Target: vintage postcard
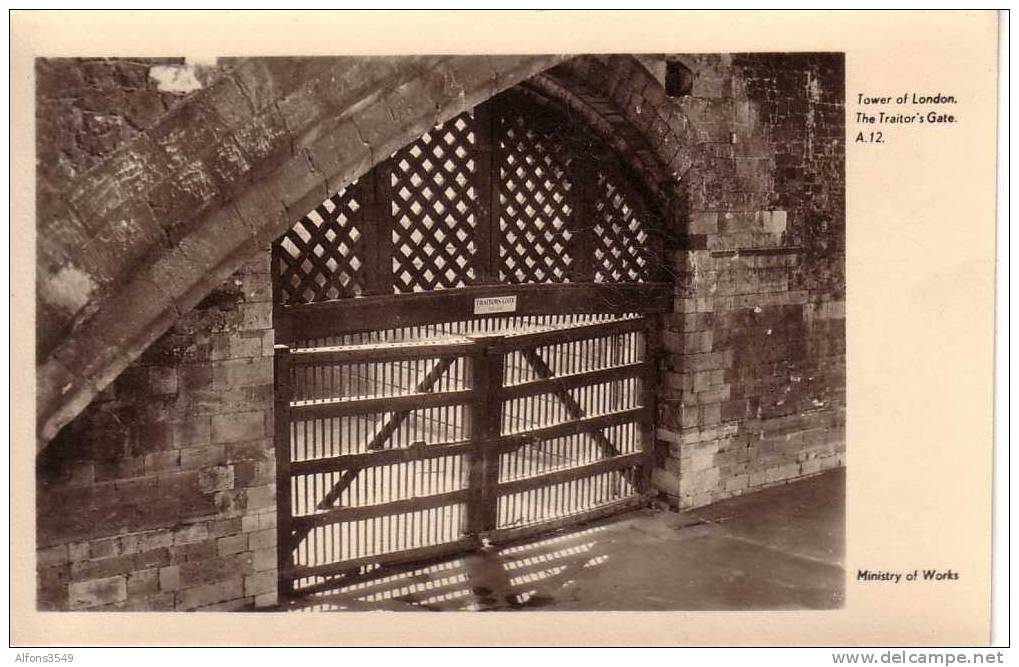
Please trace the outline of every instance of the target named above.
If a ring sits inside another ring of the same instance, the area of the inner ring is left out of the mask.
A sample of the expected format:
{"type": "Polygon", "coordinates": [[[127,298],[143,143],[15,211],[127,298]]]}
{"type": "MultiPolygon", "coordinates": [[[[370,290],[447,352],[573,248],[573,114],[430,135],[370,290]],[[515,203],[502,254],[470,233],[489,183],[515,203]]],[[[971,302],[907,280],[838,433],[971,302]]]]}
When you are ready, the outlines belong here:
{"type": "Polygon", "coordinates": [[[998,27],[995,12],[565,12],[15,13],[12,20],[13,197],[15,304],[15,370],[30,386],[12,423],[12,642],[42,645],[478,645],[986,645],[990,627],[993,309],[998,27]]]}

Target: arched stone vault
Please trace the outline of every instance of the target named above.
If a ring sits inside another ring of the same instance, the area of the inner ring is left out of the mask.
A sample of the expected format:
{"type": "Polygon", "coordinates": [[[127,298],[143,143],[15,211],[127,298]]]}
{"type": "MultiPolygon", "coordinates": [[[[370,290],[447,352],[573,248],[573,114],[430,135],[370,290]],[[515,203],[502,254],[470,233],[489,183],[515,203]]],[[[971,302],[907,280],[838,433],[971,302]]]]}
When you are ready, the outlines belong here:
{"type": "Polygon", "coordinates": [[[659,203],[661,210],[670,217],[666,222],[667,241],[685,236],[686,203],[686,184],[684,178],[699,149],[691,126],[677,106],[671,108],[662,86],[638,60],[631,56],[582,56],[563,63],[524,82],[523,86],[556,103],[580,119],[611,147],[638,184],[643,186],[644,194],[659,203]]]}
{"type": "Polygon", "coordinates": [[[242,59],[227,61],[224,73],[207,88],[192,95],[142,135],[70,184],[60,194],[39,199],[38,301],[59,337],[39,349],[37,398],[38,444],[40,449],[164,331],[253,254],[260,251],[305,212],[426,130],[528,78],[529,89],[580,116],[627,159],[627,166],[659,201],[673,202],[677,183],[692,159],[682,148],[688,127],[655,112],[666,100],[662,87],[633,56],[566,58],[562,56],[434,57],[409,58],[242,59]],[[117,251],[96,262],[96,240],[111,227],[120,231],[117,251]]]}

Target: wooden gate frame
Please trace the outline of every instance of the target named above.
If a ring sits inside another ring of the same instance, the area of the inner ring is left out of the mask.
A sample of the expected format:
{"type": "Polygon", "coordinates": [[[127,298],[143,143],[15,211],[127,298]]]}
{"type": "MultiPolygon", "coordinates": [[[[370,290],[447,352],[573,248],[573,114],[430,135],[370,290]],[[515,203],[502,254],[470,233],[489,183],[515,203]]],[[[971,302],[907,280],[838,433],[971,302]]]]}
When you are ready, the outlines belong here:
{"type": "MultiPolygon", "coordinates": [[[[291,478],[295,467],[302,471],[337,470],[335,458],[351,462],[358,454],[295,463],[290,460],[291,389],[287,381],[295,357],[341,360],[352,355],[341,349],[292,351],[288,344],[277,345],[274,362],[276,393],[275,438],[277,485],[277,517],[280,594],[284,596],[336,587],[336,579],[295,592],[294,580],[313,576],[349,578],[362,576],[364,565],[391,566],[448,557],[488,545],[502,545],[647,505],[654,458],[655,389],[657,385],[658,321],[654,311],[663,312],[660,290],[643,283],[649,296],[642,304],[643,318],[609,321],[535,333],[470,337],[470,342],[436,343],[389,349],[387,358],[444,358],[450,355],[471,358],[471,389],[435,395],[431,402],[469,404],[470,438],[465,442],[392,450],[393,461],[437,454],[466,453],[469,465],[467,489],[416,499],[400,500],[402,511],[465,501],[467,533],[462,540],[327,565],[295,567],[292,560],[296,530],[326,522],[340,512],[367,517],[395,513],[392,504],[338,509],[307,517],[292,517],[291,478]],[[639,494],[565,517],[519,527],[497,528],[496,514],[500,495],[632,466],[640,472],[632,482],[639,494]],[[573,419],[560,424],[507,435],[500,434],[503,400],[531,395],[566,392],[569,388],[629,377],[642,378],[639,408],[587,418],[574,412],[573,419]],[[499,482],[499,455],[529,443],[584,432],[601,434],[604,427],[635,422],[640,426],[641,452],[612,456],[591,463],[513,481],[499,482]],[[517,385],[503,386],[503,364],[508,353],[628,331],[643,331],[646,346],[640,370],[622,367],[555,377],[540,358],[528,359],[540,380],[517,385]]],[[[425,297],[441,297],[451,306],[465,297],[451,291],[441,294],[419,294],[396,297],[399,301],[418,303],[425,297]]],[[[518,286],[524,292],[562,292],[565,286],[518,286]]],[[[404,397],[353,400],[349,402],[411,403],[404,397]]],[[[536,298],[530,304],[561,304],[561,298],[536,298]]],[[[393,312],[381,319],[407,322],[393,312]]],[[[420,402],[421,392],[409,397],[420,402]]]]}
{"type": "MultiPolygon", "coordinates": [[[[478,316],[478,299],[508,296],[515,306],[507,316],[603,314],[647,316],[645,357],[649,363],[640,418],[644,451],[626,460],[644,462],[635,485],[646,493],[651,469],[658,342],[655,315],[671,311],[673,296],[665,261],[664,219],[653,198],[606,144],[593,138],[567,115],[520,90],[508,91],[425,134],[299,221],[304,234],[286,234],[273,247],[276,409],[277,488],[281,593],[286,594],[295,573],[288,561],[292,533],[290,483],[293,468],[309,470],[326,462],[290,462],[289,426],[292,398],[287,381],[295,356],[326,353],[290,351],[309,342],[363,332],[470,320],[478,316]],[[419,200],[441,217],[422,190],[459,176],[466,173],[459,190],[442,190],[443,207],[474,218],[473,226],[464,227],[476,249],[469,252],[455,244],[420,259],[434,273],[453,266],[454,253],[474,269],[456,263],[454,279],[398,285],[394,261],[406,268],[397,245],[412,253],[407,234],[431,234],[410,206],[419,200]],[[518,252],[523,234],[536,234],[540,259],[556,265],[555,275],[505,266],[500,250],[518,252]],[[570,234],[558,247],[549,237],[564,231],[567,217],[570,234]],[[537,164],[522,177],[512,165],[537,164]],[[315,280],[318,286],[309,297],[301,291],[315,280]],[[538,220],[527,208],[544,211],[538,220]],[[565,266],[560,255],[572,257],[572,264],[565,266]],[[475,136],[468,142],[467,120],[475,136]],[[290,250],[281,246],[289,235],[290,250]],[[465,182],[475,189],[468,197],[465,182]]],[[[536,340],[560,341],[574,329],[520,336],[478,337],[469,344],[473,385],[455,397],[431,396],[428,401],[470,402],[471,440],[445,447],[468,455],[469,488],[450,494],[466,503],[469,538],[454,546],[461,550],[489,541],[501,543],[556,528],[555,521],[511,529],[497,529],[498,492],[556,480],[577,469],[551,472],[538,482],[526,479],[499,484],[498,449],[541,434],[544,429],[508,436],[500,435],[502,402],[520,387],[502,387],[502,367],[509,346],[536,340]]],[[[563,398],[567,381],[555,377],[540,358],[526,358],[542,386],[563,398]]],[[[366,398],[375,409],[400,402],[408,410],[413,402],[366,398]]],[[[366,507],[341,509],[351,516],[372,516],[366,507]]],[[[419,556],[446,555],[452,545],[445,544],[419,556]]],[[[603,414],[586,425],[609,425],[603,414]]],[[[393,451],[393,460],[421,453],[393,451]]],[[[611,464],[598,460],[590,470],[597,472],[611,464]]],[[[414,401],[431,388],[419,385],[414,401]]],[[[385,564],[386,558],[366,559],[366,563],[385,564]]],[[[442,350],[442,344],[431,346],[432,357],[442,350]]],[[[610,453],[603,436],[598,449],[610,453]]],[[[573,429],[584,418],[566,423],[573,429]]],[[[321,518],[296,521],[310,525],[321,518]]],[[[580,520],[573,515],[564,524],[580,520]]]]}

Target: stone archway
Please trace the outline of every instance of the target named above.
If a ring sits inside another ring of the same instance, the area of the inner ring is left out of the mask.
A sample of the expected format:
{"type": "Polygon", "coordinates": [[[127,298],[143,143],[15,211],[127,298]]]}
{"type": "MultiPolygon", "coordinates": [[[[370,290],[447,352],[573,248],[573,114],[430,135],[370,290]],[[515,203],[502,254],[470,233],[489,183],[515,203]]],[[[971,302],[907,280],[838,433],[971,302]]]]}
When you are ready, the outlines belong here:
{"type": "Polygon", "coordinates": [[[577,114],[623,155],[642,182],[674,212],[681,211],[677,181],[694,159],[684,145],[689,125],[664,122],[655,111],[665,100],[663,88],[633,56],[581,57],[545,75],[533,76],[565,60],[562,56],[525,57],[244,59],[229,62],[228,73],[189,99],[135,141],[69,184],[62,194],[39,199],[39,307],[49,315],[46,326],[62,334],[39,349],[37,397],[38,445],[42,447],[154,340],[250,256],[282,232],[295,219],[424,130],[532,76],[531,88],[577,114]],[[108,262],[98,263],[86,255],[97,232],[120,226],[125,245],[108,262]]]}
{"type": "Polygon", "coordinates": [[[38,445],[42,447],[169,326],[250,256],[322,199],[431,126],[564,59],[559,56],[526,57],[428,57],[397,59],[243,59],[231,62],[228,72],[205,90],[200,91],[134,141],[68,185],[65,192],[41,198],[39,205],[39,302],[50,315],[46,326],[64,333],[40,351],[37,373],[38,445]],[[101,266],[87,255],[95,233],[112,225],[129,231],[123,249],[101,266]]]}
{"type": "MultiPolygon", "coordinates": [[[[233,271],[247,260],[267,255],[268,243],[344,180],[326,179],[325,160],[345,145],[355,147],[349,163],[365,170],[438,119],[428,102],[418,125],[396,123],[386,104],[380,124],[398,128],[387,137],[377,128],[365,146],[366,122],[339,122],[308,130],[305,148],[295,149],[289,134],[263,143],[264,158],[204,204],[181,196],[194,206],[162,207],[177,223],[138,237],[153,248],[132,263],[136,251],[123,252],[121,264],[106,269],[126,277],[122,291],[96,272],[96,296],[68,317],[70,335],[48,353],[43,369],[63,374],[59,390],[46,394],[57,408],[42,416],[58,438],[37,460],[39,546],[41,551],[40,598],[57,607],[135,605],[188,609],[220,604],[273,604],[277,574],[273,534],[275,482],[271,452],[272,402],[264,392],[273,379],[264,350],[273,346],[267,318],[254,326],[234,320],[228,334],[210,332],[222,323],[221,303],[229,308],[235,296],[242,301],[264,275],[233,271]],[[79,562],[69,545],[89,543],[87,559],[100,559],[111,550],[139,549],[114,570],[80,569],[68,579],[66,559],[79,562]],[[124,587],[136,559],[169,571],[165,590],[132,593],[124,587]],[[229,350],[203,348],[210,336],[230,339],[229,350]],[[209,568],[225,567],[217,582],[208,584],[209,568]],[[118,381],[99,400],[89,403],[115,375],[118,381]],[[234,341],[246,343],[243,350],[234,350],[234,341]]],[[[188,99],[153,131],[167,145],[190,146],[197,157],[181,167],[182,177],[192,178],[215,153],[194,142],[213,102],[200,102],[226,85],[254,100],[275,63],[241,61],[237,66],[248,73],[243,87],[234,73],[188,99]],[[182,134],[157,132],[166,122],[195,126],[182,134]]],[[[139,219],[153,208],[155,185],[129,198],[120,189],[150,183],[156,178],[122,170],[127,152],[165,146],[144,136],[82,177],[95,189],[93,195],[72,198],[82,208],[109,190],[114,198],[103,214],[112,225],[137,205],[139,219]]],[[[359,65],[351,62],[296,64],[309,85],[276,93],[285,100],[294,94],[312,104],[322,92],[313,85],[316,75],[327,80],[344,66],[391,68],[372,61],[359,65]]],[[[46,234],[40,246],[43,264],[65,256],[64,266],[88,266],[88,245],[49,243],[62,235],[46,234]]],[[[77,220],[80,216],[65,196],[57,194],[45,203],[55,212],[47,220],[77,220]]],[[[231,312],[226,317],[267,316],[265,304],[242,303],[243,313],[231,312]]],[[[284,103],[265,102],[265,115],[278,120],[284,103]]],[[[492,97],[499,87],[479,84],[478,101],[492,97]]],[[[658,176],[638,178],[651,192],[662,179],[658,176]]],[[[523,80],[542,67],[531,62],[518,73],[523,80]]],[[[450,115],[471,101],[464,96],[450,103],[450,115]]],[[[368,91],[364,98],[387,101],[387,94],[368,91]]],[[[367,114],[368,106],[358,106],[350,117],[367,114]]],[[[276,125],[303,127],[297,120],[276,125]]],[[[582,117],[588,126],[599,116],[582,117]]]]}
{"type": "Polygon", "coordinates": [[[47,188],[39,206],[39,323],[55,333],[39,345],[39,446],[61,433],[37,459],[39,599],[54,607],[212,608],[274,605],[276,567],[271,382],[271,299],[247,297],[267,281],[267,268],[233,270],[268,258],[269,241],[331,193],[433,124],[518,82],[536,98],[567,108],[624,157],[621,162],[668,213],[670,267],[677,272],[674,309],[664,320],[654,488],[672,505],[693,506],[841,464],[844,419],[843,296],[820,279],[839,274],[839,256],[810,255],[804,224],[833,222],[832,243],[839,242],[841,165],[840,59],[822,56],[689,56],[697,77],[690,98],[669,100],[652,70],[665,60],[631,56],[371,59],[235,60],[205,89],[188,97],[131,143],[60,188],[47,188]],[[780,83],[786,106],[775,107],[776,81],[780,83]],[[831,189],[803,190],[830,176],[831,189]],[[226,354],[209,340],[231,338],[226,354]],[[248,307],[257,312],[257,327],[245,322],[248,307]]]}

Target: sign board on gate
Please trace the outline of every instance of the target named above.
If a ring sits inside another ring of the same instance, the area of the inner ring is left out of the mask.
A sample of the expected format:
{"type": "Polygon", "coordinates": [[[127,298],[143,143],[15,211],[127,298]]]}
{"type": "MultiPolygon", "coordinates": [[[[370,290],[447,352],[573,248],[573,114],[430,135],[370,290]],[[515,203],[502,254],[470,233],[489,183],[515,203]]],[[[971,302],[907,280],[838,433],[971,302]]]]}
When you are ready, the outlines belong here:
{"type": "Polygon", "coordinates": [[[474,315],[502,313],[511,313],[516,312],[517,304],[517,295],[506,296],[474,298],[474,315]]]}

